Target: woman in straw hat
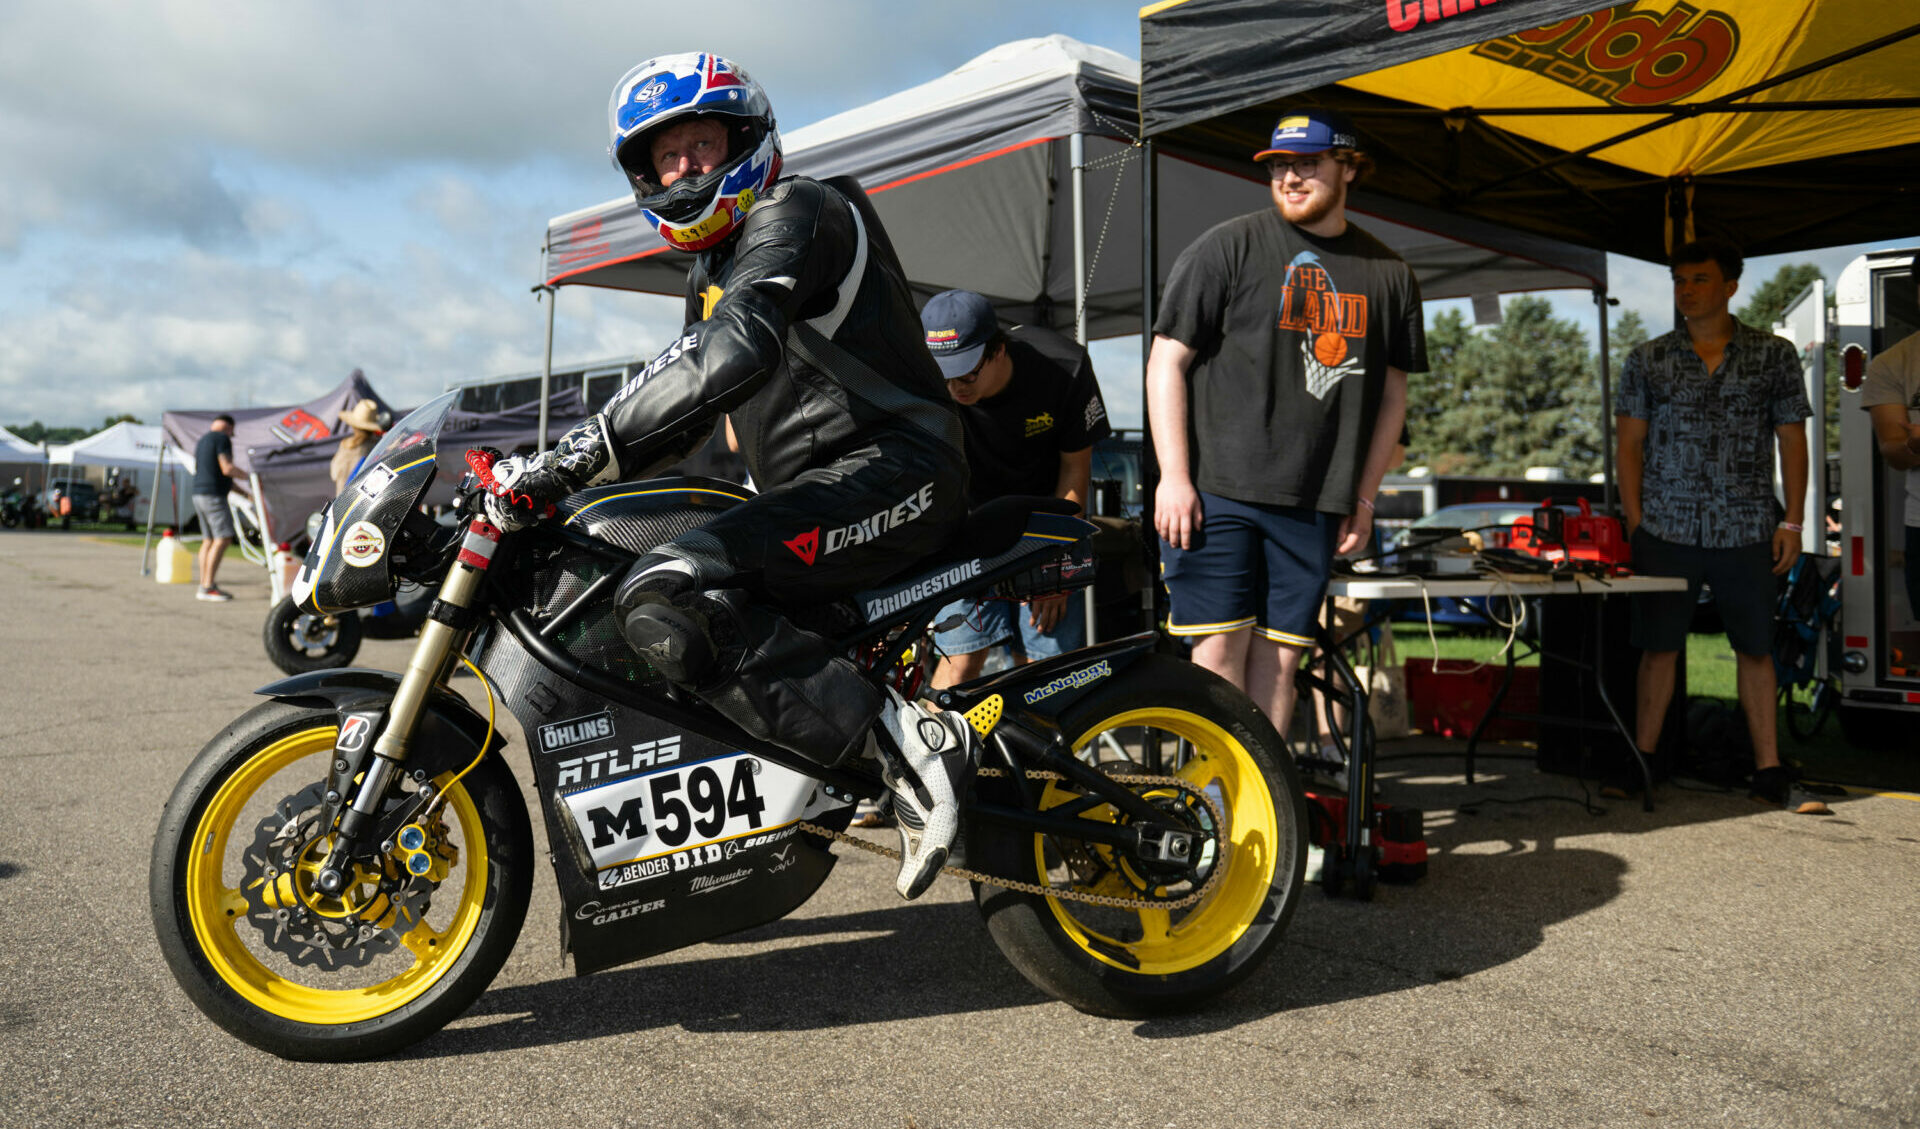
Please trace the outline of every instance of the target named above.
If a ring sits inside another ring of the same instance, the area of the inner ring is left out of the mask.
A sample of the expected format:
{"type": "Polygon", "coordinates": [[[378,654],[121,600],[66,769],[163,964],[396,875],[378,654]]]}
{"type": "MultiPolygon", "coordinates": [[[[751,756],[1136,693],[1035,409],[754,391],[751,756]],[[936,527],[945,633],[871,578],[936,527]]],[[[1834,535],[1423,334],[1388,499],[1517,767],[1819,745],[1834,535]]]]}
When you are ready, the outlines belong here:
{"type": "Polygon", "coordinates": [[[330,474],[337,494],[342,492],[363,458],[372,448],[385,429],[385,414],[374,400],[363,397],[350,409],[339,413],[339,420],[352,428],[341,442],[330,464],[330,474]]]}

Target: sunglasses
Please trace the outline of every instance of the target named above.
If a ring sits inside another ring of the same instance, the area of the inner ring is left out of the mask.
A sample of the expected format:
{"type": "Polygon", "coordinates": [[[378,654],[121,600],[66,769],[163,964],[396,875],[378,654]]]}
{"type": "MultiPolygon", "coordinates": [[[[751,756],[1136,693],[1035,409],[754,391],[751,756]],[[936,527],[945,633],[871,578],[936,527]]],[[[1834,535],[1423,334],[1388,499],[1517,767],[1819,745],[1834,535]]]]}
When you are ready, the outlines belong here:
{"type": "Polygon", "coordinates": [[[984,365],[989,358],[984,350],[980,361],[969,371],[959,376],[945,378],[948,384],[971,385],[977,382],[982,372],[984,365]]]}

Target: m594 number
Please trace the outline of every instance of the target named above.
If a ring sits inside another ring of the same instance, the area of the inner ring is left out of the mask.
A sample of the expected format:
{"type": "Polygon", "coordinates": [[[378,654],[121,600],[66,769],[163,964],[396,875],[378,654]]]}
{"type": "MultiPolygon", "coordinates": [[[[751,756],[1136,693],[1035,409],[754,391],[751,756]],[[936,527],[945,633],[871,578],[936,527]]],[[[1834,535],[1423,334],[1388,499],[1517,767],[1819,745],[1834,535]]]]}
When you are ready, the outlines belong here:
{"type": "Polygon", "coordinates": [[[763,827],[767,803],[760,790],[761,761],[745,755],[668,770],[647,776],[627,779],[568,799],[597,866],[602,867],[646,857],[650,854],[749,833],[763,827]]]}

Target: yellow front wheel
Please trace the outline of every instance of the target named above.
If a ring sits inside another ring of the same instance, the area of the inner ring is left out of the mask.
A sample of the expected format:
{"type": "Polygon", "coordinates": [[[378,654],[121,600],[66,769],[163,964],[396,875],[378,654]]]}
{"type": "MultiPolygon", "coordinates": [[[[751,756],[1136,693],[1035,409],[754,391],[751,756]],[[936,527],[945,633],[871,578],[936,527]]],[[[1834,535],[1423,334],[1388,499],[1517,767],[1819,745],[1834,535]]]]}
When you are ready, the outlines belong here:
{"type": "MultiPolygon", "coordinates": [[[[1194,867],[1153,871],[1113,849],[1063,836],[1017,835],[981,824],[969,829],[971,857],[985,870],[1059,890],[1173,902],[1203,890],[1200,900],[1177,910],[1096,905],[1062,896],[1041,896],[982,885],[975,894],[995,942],[1033,983],[1089,1013],[1134,1017],[1189,1008],[1246,978],[1280,940],[1302,887],[1306,843],[1303,799],[1290,758],[1269,722],[1239,690],[1190,663],[1149,654],[1071,708],[1060,724],[1078,754],[1109,772],[1178,778],[1180,786],[1137,784],[1138,794],[1202,837],[1205,843],[1194,867]]],[[[1097,822],[1126,822],[1128,817],[1105,803],[1091,803],[1073,786],[1051,781],[1040,795],[1040,806],[1097,822]]]]}
{"type": "MultiPolygon", "coordinates": [[[[531,886],[531,838],[524,803],[499,758],[489,757],[457,783],[434,814],[411,825],[388,851],[356,861],[344,889],[324,894],[314,880],[333,842],[325,823],[325,789],[338,720],[333,710],[275,701],[256,707],[207,746],[183,776],[165,810],[154,847],[150,892],[158,941],[176,977],[201,1010],[236,1036],[283,1057],[307,1060],[355,1059],[381,1054],[424,1037],[463,1011],[497,972],[517,937],[531,886]]],[[[415,755],[428,780],[445,784],[453,772],[435,770],[449,756],[415,755]]],[[[386,802],[390,810],[407,801],[416,785],[410,779],[386,802]]]]}

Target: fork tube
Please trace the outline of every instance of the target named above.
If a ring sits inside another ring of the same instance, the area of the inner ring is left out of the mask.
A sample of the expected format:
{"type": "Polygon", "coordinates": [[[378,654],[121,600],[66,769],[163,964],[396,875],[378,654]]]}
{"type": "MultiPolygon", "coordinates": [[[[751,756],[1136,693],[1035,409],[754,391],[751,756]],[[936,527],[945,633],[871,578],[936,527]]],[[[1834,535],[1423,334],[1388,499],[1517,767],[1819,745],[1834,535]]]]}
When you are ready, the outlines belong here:
{"type": "MultiPolygon", "coordinates": [[[[421,635],[390,706],[388,723],[375,744],[374,750],[380,757],[403,763],[409,754],[410,740],[427,697],[464,632],[430,617],[422,627],[421,635]]],[[[441,587],[438,602],[461,610],[470,607],[501,534],[483,521],[476,519],[471,525],[460,554],[441,587]]]]}

